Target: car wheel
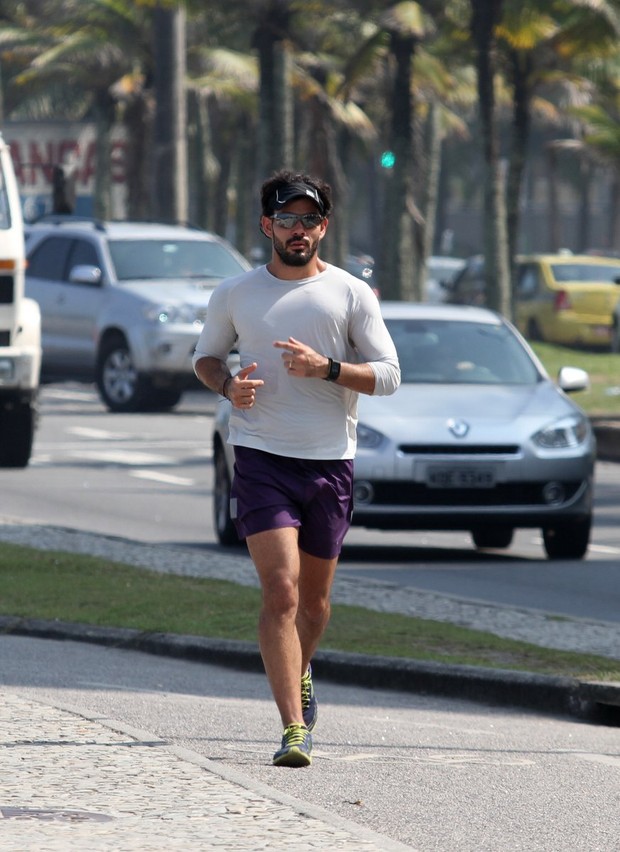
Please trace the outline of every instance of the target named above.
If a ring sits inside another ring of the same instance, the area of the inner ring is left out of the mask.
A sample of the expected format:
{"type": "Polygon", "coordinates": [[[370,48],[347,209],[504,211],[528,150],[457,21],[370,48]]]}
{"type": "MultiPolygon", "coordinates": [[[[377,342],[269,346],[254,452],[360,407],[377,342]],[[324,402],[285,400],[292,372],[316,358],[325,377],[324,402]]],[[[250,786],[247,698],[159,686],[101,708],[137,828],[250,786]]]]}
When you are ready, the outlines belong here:
{"type": "Polygon", "coordinates": [[[23,468],[27,466],[30,459],[36,425],[37,412],[33,404],[17,404],[0,412],[0,431],[2,438],[0,445],[0,467],[11,468],[23,468]]]}
{"type": "Polygon", "coordinates": [[[491,529],[477,529],[472,531],[472,539],[477,549],[501,549],[509,547],[512,542],[514,531],[512,528],[499,527],[491,529]]]}
{"type": "Polygon", "coordinates": [[[614,354],[620,353],[620,328],[618,323],[614,322],[611,332],[610,347],[610,352],[614,354]]]}
{"type": "Polygon", "coordinates": [[[543,539],[545,550],[549,559],[581,559],[585,556],[589,544],[591,528],[591,515],[585,519],[571,522],[558,524],[553,527],[543,528],[543,539]]]}
{"type": "Polygon", "coordinates": [[[225,546],[233,546],[241,543],[230,515],[230,503],[231,481],[226,461],[224,449],[217,442],[214,446],[214,476],[213,499],[213,518],[215,530],[219,543],[225,546]]]}
{"type": "Polygon", "coordinates": [[[130,350],[124,338],[120,337],[115,337],[104,341],[99,354],[96,373],[96,382],[101,398],[111,412],[133,412],[145,409],[147,401],[148,380],[139,374],[134,365],[130,350]]]}

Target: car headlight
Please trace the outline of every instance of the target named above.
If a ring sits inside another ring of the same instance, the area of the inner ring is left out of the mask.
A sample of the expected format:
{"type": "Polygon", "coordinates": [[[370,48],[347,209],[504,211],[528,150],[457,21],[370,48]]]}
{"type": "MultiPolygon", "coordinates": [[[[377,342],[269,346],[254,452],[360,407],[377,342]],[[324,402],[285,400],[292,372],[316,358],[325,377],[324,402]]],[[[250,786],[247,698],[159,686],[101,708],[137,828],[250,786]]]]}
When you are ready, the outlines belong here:
{"type": "Polygon", "coordinates": [[[564,449],[576,447],[585,442],[588,432],[587,421],[584,416],[575,415],[563,418],[548,425],[533,435],[533,441],[540,447],[546,449],[564,449]]]}
{"type": "Polygon", "coordinates": [[[378,448],[384,439],[383,434],[360,423],[358,423],[357,432],[357,444],[359,448],[370,449],[378,448]]]}
{"type": "Polygon", "coordinates": [[[192,306],[184,305],[150,305],[145,310],[145,315],[149,321],[163,324],[178,323],[192,323],[197,320],[196,311],[192,306]]]}

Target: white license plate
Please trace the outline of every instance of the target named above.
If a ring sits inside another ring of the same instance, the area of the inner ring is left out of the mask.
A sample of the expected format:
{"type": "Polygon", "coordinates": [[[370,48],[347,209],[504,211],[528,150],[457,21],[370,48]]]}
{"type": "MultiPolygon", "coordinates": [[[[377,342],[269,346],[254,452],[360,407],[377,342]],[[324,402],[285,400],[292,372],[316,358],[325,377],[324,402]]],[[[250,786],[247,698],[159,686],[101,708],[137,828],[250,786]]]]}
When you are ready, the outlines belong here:
{"type": "Polygon", "coordinates": [[[427,469],[426,481],[428,486],[432,488],[492,488],[495,484],[495,472],[493,468],[471,467],[448,467],[432,466],[427,469]]]}

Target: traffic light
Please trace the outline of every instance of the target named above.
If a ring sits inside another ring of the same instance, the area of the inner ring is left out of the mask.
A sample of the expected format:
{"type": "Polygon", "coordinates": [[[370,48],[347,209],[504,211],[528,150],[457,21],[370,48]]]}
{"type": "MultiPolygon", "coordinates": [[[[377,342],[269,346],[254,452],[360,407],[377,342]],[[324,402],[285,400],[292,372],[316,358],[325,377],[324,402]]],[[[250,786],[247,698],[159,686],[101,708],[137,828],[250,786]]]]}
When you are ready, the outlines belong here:
{"type": "Polygon", "coordinates": [[[391,169],[395,166],[396,157],[394,152],[390,150],[387,150],[382,152],[380,160],[381,167],[385,169],[391,169]]]}

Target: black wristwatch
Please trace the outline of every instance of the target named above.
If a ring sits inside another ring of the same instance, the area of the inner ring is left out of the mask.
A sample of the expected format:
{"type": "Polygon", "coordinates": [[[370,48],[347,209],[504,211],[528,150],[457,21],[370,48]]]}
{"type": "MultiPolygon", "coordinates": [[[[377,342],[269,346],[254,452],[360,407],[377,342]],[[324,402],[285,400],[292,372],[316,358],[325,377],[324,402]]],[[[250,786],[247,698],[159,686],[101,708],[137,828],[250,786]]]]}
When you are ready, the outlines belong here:
{"type": "Polygon", "coordinates": [[[324,380],[331,382],[335,382],[338,378],[340,374],[341,368],[341,363],[331,358],[328,358],[329,365],[328,368],[328,373],[324,380]]]}

